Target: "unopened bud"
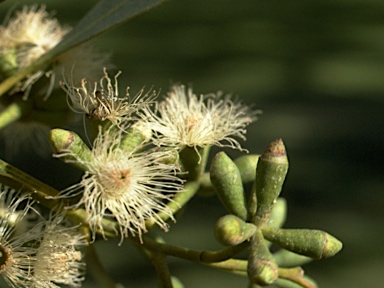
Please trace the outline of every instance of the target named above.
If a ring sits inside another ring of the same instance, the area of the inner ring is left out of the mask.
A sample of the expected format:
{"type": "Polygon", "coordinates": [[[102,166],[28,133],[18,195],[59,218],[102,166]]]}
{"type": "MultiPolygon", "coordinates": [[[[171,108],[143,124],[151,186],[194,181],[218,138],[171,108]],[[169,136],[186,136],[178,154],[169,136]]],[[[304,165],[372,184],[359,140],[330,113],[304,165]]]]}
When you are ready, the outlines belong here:
{"type": "Polygon", "coordinates": [[[257,228],[254,224],[246,222],[234,215],[229,214],[219,218],[215,225],[215,237],[221,244],[231,246],[237,245],[245,241],[251,237],[255,232],[257,228]]]}
{"type": "Polygon", "coordinates": [[[234,160],[234,162],[239,169],[241,176],[241,178],[244,184],[247,183],[254,181],[256,174],[256,166],[260,155],[252,154],[250,155],[245,155],[238,158],[234,160]]]}
{"type": "Polygon", "coordinates": [[[125,151],[134,151],[139,146],[144,143],[149,141],[151,139],[152,133],[150,129],[145,125],[140,122],[137,122],[129,128],[127,132],[120,143],[120,148],[125,151]]]}
{"type": "Polygon", "coordinates": [[[260,230],[257,230],[251,240],[250,253],[248,259],[248,276],[251,283],[257,284],[262,286],[271,285],[277,280],[278,276],[278,267],[275,262],[270,252],[264,239],[263,235],[260,230]]]}
{"type": "Polygon", "coordinates": [[[287,213],[287,204],[285,199],[280,197],[276,200],[276,201],[275,205],[274,205],[269,218],[268,221],[267,226],[278,228],[282,227],[285,222],[287,213]]]}
{"type": "Polygon", "coordinates": [[[266,239],[290,251],[316,259],[327,258],[333,256],[342,249],[342,243],[337,239],[331,235],[323,231],[306,229],[280,229],[269,227],[263,227],[262,231],[265,238],[266,239]]]}
{"type": "Polygon", "coordinates": [[[52,129],[50,132],[50,142],[56,156],[62,158],[66,162],[84,171],[88,170],[84,163],[90,162],[90,159],[92,159],[92,152],[79,136],[76,133],[62,129],[52,129]],[[73,153],[77,155],[79,159],[71,155],[73,153]],[[66,153],[69,151],[73,152],[71,153],[66,153]],[[78,160],[81,159],[85,161],[80,161],[78,160]]]}
{"type": "Polygon", "coordinates": [[[260,157],[257,164],[255,181],[254,183],[253,192],[256,193],[257,203],[257,210],[256,215],[259,220],[258,226],[264,224],[267,219],[268,219],[274,204],[281,191],[288,169],[288,161],[284,145],[281,139],[271,142],[264,153],[260,157]]]}
{"type": "Polygon", "coordinates": [[[240,173],[238,168],[232,160],[223,152],[218,152],[215,156],[212,161],[210,171],[210,178],[220,200],[224,206],[230,213],[235,215],[239,217],[244,220],[248,219],[247,218],[247,210],[244,190],[240,173]]]}

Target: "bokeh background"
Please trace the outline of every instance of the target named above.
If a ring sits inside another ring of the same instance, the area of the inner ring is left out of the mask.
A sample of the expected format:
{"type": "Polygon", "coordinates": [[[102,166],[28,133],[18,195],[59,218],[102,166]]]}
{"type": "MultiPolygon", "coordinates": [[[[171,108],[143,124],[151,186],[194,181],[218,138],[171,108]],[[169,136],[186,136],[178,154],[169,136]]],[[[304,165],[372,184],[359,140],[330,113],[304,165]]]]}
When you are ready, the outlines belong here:
{"type": "MultiPolygon", "coordinates": [[[[286,145],[290,162],[290,170],[282,194],[288,201],[288,218],[286,227],[317,228],[330,232],[344,242],[344,249],[334,258],[314,262],[305,266],[306,273],[315,279],[324,288],[357,287],[380,288],[384,282],[383,218],[384,214],[384,181],[383,177],[384,127],[384,2],[379,0],[304,0],[279,1],[252,0],[234,1],[172,0],[102,35],[92,42],[98,50],[113,52],[113,61],[123,73],[120,77],[120,86],[129,85],[133,93],[145,86],[166,92],[171,83],[181,82],[192,86],[197,93],[208,93],[220,90],[237,95],[246,103],[264,111],[258,121],[250,126],[244,146],[252,153],[261,153],[269,142],[281,137],[286,145]]],[[[197,249],[215,249],[220,247],[213,238],[212,226],[216,219],[225,213],[216,198],[195,198],[164,237],[169,242],[197,249]]],[[[102,260],[115,279],[127,287],[156,287],[155,271],[142,255],[127,242],[118,248],[116,240],[96,244],[102,260]]],[[[244,278],[177,259],[169,259],[172,273],[188,287],[246,287],[247,282],[244,278]]],[[[77,174],[38,156],[29,156],[27,151],[22,160],[15,160],[14,165],[58,187],[77,174]],[[46,165],[55,167],[49,176],[41,172],[46,165]]],[[[45,1],[49,10],[55,10],[57,18],[62,22],[74,25],[96,1],[45,1]]],[[[16,1],[7,1],[0,5],[2,16],[16,1]]],[[[88,277],[85,287],[94,287],[93,277],[88,277]]],[[[18,1],[19,5],[26,3],[43,3],[40,1],[18,1]]],[[[233,157],[240,156],[238,152],[230,152],[233,157]]]]}

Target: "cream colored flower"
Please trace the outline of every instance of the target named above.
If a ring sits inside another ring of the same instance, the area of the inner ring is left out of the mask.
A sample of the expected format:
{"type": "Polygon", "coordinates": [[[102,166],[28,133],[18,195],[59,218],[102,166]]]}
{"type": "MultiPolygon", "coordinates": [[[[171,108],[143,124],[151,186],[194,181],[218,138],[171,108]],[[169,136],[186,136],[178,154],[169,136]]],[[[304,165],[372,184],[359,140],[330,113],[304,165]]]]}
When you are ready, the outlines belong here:
{"type": "Polygon", "coordinates": [[[137,153],[144,147],[140,145],[134,149],[125,150],[120,145],[125,133],[120,129],[113,133],[108,130],[104,131],[100,129],[99,133],[93,144],[92,159],[88,160],[81,159],[78,155],[69,150],[56,156],[68,156],[88,168],[83,177],[81,182],[63,191],[63,196],[72,195],[76,192],[81,195],[80,201],[75,205],[67,208],[76,208],[84,206],[87,213],[87,219],[94,236],[97,230],[103,231],[102,222],[103,218],[117,221],[122,238],[131,235],[140,237],[147,231],[145,222],[149,219],[158,224],[162,229],[167,230],[169,226],[156,214],[159,212],[164,213],[173,219],[172,210],[165,205],[172,200],[173,195],[182,189],[182,184],[177,175],[178,167],[173,164],[165,164],[167,159],[173,156],[169,152],[147,150],[137,153]]]}
{"type": "MultiPolygon", "coordinates": [[[[50,50],[59,43],[65,34],[69,32],[69,28],[65,28],[61,26],[57,19],[51,17],[44,6],[32,5],[34,6],[24,6],[21,11],[17,11],[13,17],[9,19],[5,26],[0,26],[0,51],[3,62],[5,61],[7,65],[3,66],[2,71],[5,76],[10,76],[15,72],[24,68],[32,64],[37,59],[50,50]]],[[[28,91],[33,83],[37,81],[46,71],[40,70],[31,75],[29,75],[27,79],[19,84],[14,90],[14,92],[21,91],[28,91]]]]}
{"type": "Polygon", "coordinates": [[[21,222],[28,212],[32,203],[27,196],[20,195],[13,190],[3,186],[0,186],[0,255],[0,273],[9,286],[16,288],[17,287],[29,287],[29,280],[32,273],[31,269],[32,265],[32,259],[35,252],[35,249],[30,246],[26,246],[25,244],[36,239],[35,233],[30,231],[14,237],[15,228],[19,222],[21,222]]]}
{"type": "Polygon", "coordinates": [[[65,284],[71,287],[80,287],[84,279],[85,265],[82,254],[78,249],[87,244],[84,236],[74,227],[68,228],[60,224],[62,217],[55,217],[44,224],[43,235],[36,253],[35,260],[33,264],[33,277],[31,277],[31,283],[29,287],[34,288],[59,288],[58,284],[65,284]]]}
{"type": "Polygon", "coordinates": [[[62,83],[62,87],[67,94],[69,98],[70,105],[75,112],[83,113],[92,119],[104,121],[107,120],[113,124],[121,128],[126,125],[127,121],[131,120],[133,114],[151,104],[155,95],[154,91],[143,94],[145,90],[141,90],[137,95],[132,98],[130,98],[127,87],[125,97],[119,97],[119,93],[117,77],[120,75],[120,72],[114,76],[114,81],[111,80],[105,68],[103,70],[104,76],[97,82],[92,83],[85,79],[82,80],[81,87],[75,87],[71,78],[67,79],[62,83]]]}
{"type": "Polygon", "coordinates": [[[158,104],[156,111],[145,109],[141,115],[142,118],[153,131],[155,136],[153,142],[159,146],[169,146],[181,149],[185,147],[203,147],[211,145],[215,145],[221,147],[226,146],[242,150],[240,143],[233,136],[245,140],[245,127],[256,119],[255,115],[259,111],[252,111],[247,107],[238,102],[232,101],[228,95],[224,97],[219,93],[198,96],[192,92],[192,89],[187,89],[182,85],[174,85],[165,100],[158,104]]]}
{"type": "MultiPolygon", "coordinates": [[[[22,69],[30,65],[58,44],[71,29],[68,25],[64,27],[46,11],[46,6],[31,5],[33,6],[25,6],[6,22],[6,26],[0,26],[0,70],[3,78],[9,76],[22,69]]],[[[47,99],[51,94],[53,89],[58,87],[63,71],[71,71],[75,68],[77,72],[72,75],[74,83],[79,84],[82,78],[87,76],[89,81],[95,81],[102,76],[98,68],[104,66],[110,68],[114,66],[109,63],[110,53],[96,53],[89,45],[84,44],[65,52],[57,57],[52,65],[43,69],[39,70],[17,84],[10,93],[23,92],[27,98],[32,85],[44,75],[50,78],[46,87],[35,93],[44,93],[44,99],[47,99]]]]}

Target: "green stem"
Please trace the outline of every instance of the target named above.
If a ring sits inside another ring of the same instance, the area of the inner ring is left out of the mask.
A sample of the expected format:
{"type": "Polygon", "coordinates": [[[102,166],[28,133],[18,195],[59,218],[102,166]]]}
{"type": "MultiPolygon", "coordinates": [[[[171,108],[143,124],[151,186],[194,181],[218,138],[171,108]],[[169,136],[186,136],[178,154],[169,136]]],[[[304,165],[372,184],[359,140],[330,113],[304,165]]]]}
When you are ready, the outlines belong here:
{"type": "Polygon", "coordinates": [[[2,160],[0,160],[0,182],[16,190],[20,189],[21,192],[25,193],[29,193],[33,192],[31,195],[38,203],[52,210],[56,210],[64,206],[60,205],[64,200],[55,199],[51,198],[59,194],[59,191],[40,181],[26,173],[9,164],[2,160]],[[46,198],[50,196],[50,199],[46,198]]]}
{"type": "Polygon", "coordinates": [[[173,287],[172,283],[171,276],[168,265],[167,266],[166,256],[165,254],[159,251],[155,251],[151,250],[143,249],[144,253],[148,258],[154,266],[158,276],[159,282],[159,287],[162,288],[171,288],[173,287]]]}
{"type": "Polygon", "coordinates": [[[234,259],[229,259],[224,261],[215,263],[208,263],[207,266],[208,266],[219,269],[237,274],[244,276],[247,276],[247,269],[248,261],[244,260],[234,259]]]}
{"type": "Polygon", "coordinates": [[[231,258],[245,249],[249,246],[249,242],[245,242],[238,245],[225,248],[221,250],[215,251],[204,251],[194,250],[186,248],[160,243],[148,237],[144,237],[141,244],[140,239],[136,238],[129,238],[134,244],[154,251],[159,251],[167,255],[191,261],[195,262],[204,263],[208,263],[219,262],[227,260],[231,258]]]}
{"type": "Polygon", "coordinates": [[[286,279],[298,284],[305,288],[317,288],[317,285],[311,281],[303,277],[304,276],[304,272],[301,267],[297,267],[293,268],[278,268],[279,278],[286,279]]]}

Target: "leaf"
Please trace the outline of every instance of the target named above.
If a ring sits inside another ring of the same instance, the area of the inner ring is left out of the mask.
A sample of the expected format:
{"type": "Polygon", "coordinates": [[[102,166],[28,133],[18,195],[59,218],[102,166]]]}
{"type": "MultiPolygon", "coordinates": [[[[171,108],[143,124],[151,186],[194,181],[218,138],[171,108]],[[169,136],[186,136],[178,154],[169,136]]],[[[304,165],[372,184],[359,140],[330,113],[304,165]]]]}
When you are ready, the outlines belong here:
{"type": "Polygon", "coordinates": [[[73,30],[69,32],[59,44],[49,52],[56,55],[56,56],[100,34],[121,24],[129,19],[150,9],[158,5],[165,0],[113,0],[115,1],[107,0],[100,0],[84,17],[73,30]]]}
{"type": "Polygon", "coordinates": [[[59,55],[76,46],[81,44],[98,35],[121,24],[131,18],[147,11],[165,1],[166,0],[100,0],[83,18],[74,29],[70,31],[58,45],[38,59],[31,65],[4,80],[0,85],[0,96],[29,74],[31,74],[48,65],[59,55]]]}

